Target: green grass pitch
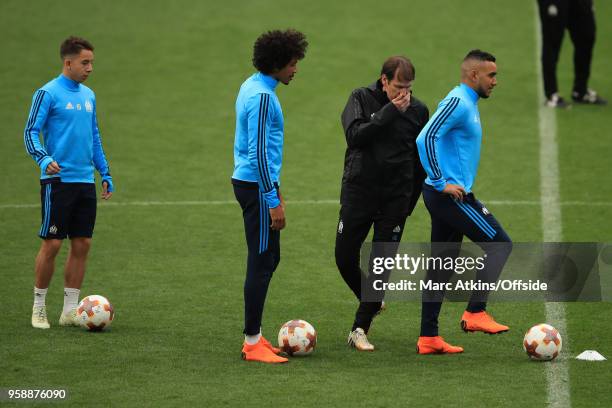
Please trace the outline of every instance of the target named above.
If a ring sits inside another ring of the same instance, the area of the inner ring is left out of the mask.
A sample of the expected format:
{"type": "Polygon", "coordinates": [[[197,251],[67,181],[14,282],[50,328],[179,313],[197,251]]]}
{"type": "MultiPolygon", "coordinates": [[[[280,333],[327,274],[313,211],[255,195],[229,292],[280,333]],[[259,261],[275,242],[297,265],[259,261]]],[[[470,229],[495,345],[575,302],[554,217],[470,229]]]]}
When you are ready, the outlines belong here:
{"type": "MultiPolygon", "coordinates": [[[[494,337],[460,332],[458,321],[464,305],[448,303],[442,309],[441,335],[467,349],[462,356],[417,356],[413,350],[418,335],[420,304],[395,302],[375,323],[370,336],[378,351],[370,354],[356,353],[345,345],[356,303],[334,266],[333,247],[339,204],[299,204],[304,201],[338,199],[345,143],[338,118],[352,88],[372,83],[387,55],[407,54],[417,66],[414,93],[433,111],[438,101],[458,82],[458,63],[470,48],[488,49],[498,57],[499,84],[491,99],[480,103],[485,140],[476,191],[482,200],[506,202],[489,206],[516,242],[541,241],[537,77],[539,69],[535,47],[535,1],[489,1],[415,0],[407,2],[325,1],[282,3],[271,1],[114,1],[78,3],[6,0],[0,2],[0,212],[0,388],[67,388],[71,396],[65,406],[377,406],[544,406],[547,398],[546,364],[530,363],[521,349],[522,336],[530,326],[545,320],[542,303],[493,304],[491,313],[512,327],[509,333],[494,337]],[[97,92],[99,124],[117,188],[111,205],[100,203],[95,237],[82,293],[107,295],[117,310],[112,330],[98,334],[57,327],[61,303],[63,248],[47,299],[52,329],[43,331],[30,328],[34,260],[40,216],[37,168],[24,150],[22,134],[34,90],[59,73],[58,43],[70,34],[85,36],[96,45],[95,71],[87,84],[97,92]],[[282,184],[287,206],[288,228],[282,233],[282,260],[270,287],[262,332],[273,340],[281,324],[294,317],[308,320],[318,329],[319,341],[315,354],[278,367],[240,361],[245,247],[240,213],[230,186],[234,124],[234,99],[240,83],[253,71],[250,61],[253,41],[264,29],[294,27],[305,32],[311,45],[291,86],[277,89],[285,113],[286,135],[282,184]]],[[[567,241],[612,241],[612,185],[609,181],[612,119],[609,108],[578,107],[557,113],[563,238],[567,241]]],[[[609,303],[567,304],[567,334],[572,407],[612,406],[610,362],[590,363],[572,359],[582,349],[595,349],[612,358],[612,308],[609,303]]],[[[612,27],[612,3],[597,1],[598,34],[590,86],[612,98],[612,27]]],[[[427,241],[430,221],[421,203],[408,222],[404,241],[427,241]]],[[[572,78],[571,41],[566,35],[559,71],[562,94],[569,96],[572,78]]]]}

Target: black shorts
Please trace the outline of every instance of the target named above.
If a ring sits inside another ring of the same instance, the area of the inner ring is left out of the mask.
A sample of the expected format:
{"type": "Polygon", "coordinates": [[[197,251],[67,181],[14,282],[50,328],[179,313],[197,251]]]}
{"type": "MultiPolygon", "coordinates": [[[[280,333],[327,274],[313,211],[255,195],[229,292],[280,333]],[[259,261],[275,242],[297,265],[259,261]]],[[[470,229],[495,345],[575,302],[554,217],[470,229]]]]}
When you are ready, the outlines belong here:
{"type": "Polygon", "coordinates": [[[79,237],[92,238],[96,216],[97,203],[95,185],[91,183],[69,183],[61,182],[59,178],[41,180],[42,223],[38,235],[44,239],[61,239],[79,237]]]}

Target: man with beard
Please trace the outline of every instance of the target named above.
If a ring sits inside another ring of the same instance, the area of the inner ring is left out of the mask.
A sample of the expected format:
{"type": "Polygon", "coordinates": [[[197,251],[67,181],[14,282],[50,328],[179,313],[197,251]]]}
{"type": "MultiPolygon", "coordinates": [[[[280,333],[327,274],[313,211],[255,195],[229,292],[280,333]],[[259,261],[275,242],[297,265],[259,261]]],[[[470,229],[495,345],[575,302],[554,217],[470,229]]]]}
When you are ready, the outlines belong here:
{"type": "MultiPolygon", "coordinates": [[[[431,217],[432,257],[450,256],[454,257],[458,255],[464,235],[484,249],[486,259],[484,267],[477,272],[476,280],[488,283],[496,281],[512,249],[511,240],[496,219],[481,202],[477,200],[472,191],[480,158],[482,131],[477,103],[480,98],[487,99],[497,84],[497,69],[495,56],[480,50],[471,50],[461,64],[461,84],[453,89],[440,103],[437,110],[416,139],[420,158],[428,177],[423,186],[423,198],[431,217]]],[[[438,318],[444,292],[423,290],[421,331],[417,346],[418,354],[447,353],[461,353],[463,348],[449,345],[438,334],[438,318]]],[[[508,326],[498,324],[486,311],[487,291],[474,291],[460,321],[464,331],[480,331],[491,334],[501,333],[509,330],[508,326]]],[[[427,281],[446,283],[454,272],[432,268],[427,271],[427,281]]]]}

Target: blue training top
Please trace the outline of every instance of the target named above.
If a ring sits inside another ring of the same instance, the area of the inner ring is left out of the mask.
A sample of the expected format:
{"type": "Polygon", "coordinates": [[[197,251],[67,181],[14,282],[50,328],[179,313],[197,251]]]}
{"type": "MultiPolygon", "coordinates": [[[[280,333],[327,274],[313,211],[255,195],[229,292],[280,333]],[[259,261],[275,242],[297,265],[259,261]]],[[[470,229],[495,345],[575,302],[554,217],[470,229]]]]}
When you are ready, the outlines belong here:
{"type": "Polygon", "coordinates": [[[35,91],[24,134],[24,141],[27,151],[41,169],[41,180],[60,176],[61,182],[76,183],[94,183],[94,166],[103,177],[109,175],[109,167],[102,146],[96,118],[96,104],[94,92],[86,86],[70,79],[62,74],[35,91]],[[56,161],[61,169],[58,174],[48,175],[44,171],[52,161],[56,161]],[[41,131],[44,137],[44,145],[40,139],[41,131]]]}
{"type": "Polygon", "coordinates": [[[258,183],[259,189],[263,194],[269,207],[274,208],[281,204],[274,185],[279,182],[282,158],[284,135],[284,123],[281,105],[274,91],[279,82],[272,77],[259,72],[247,79],[241,86],[236,102],[236,124],[234,150],[234,167],[233,178],[239,180],[258,183]]]}
{"type": "Polygon", "coordinates": [[[482,131],[477,103],[479,98],[478,94],[466,84],[462,83],[451,91],[439,104],[437,110],[420,133],[416,141],[421,162],[428,176],[424,182],[441,192],[447,184],[456,184],[462,186],[467,193],[471,192],[477,173],[480,157],[482,131]]]}

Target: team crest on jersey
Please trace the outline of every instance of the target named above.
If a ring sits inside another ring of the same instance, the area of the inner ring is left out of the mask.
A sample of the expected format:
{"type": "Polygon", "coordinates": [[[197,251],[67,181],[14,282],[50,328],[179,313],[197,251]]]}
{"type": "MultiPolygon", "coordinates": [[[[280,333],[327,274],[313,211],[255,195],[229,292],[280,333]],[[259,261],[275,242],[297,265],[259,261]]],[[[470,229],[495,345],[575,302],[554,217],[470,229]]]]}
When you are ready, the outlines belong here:
{"type": "Polygon", "coordinates": [[[93,107],[92,103],[88,100],[86,100],[85,103],[85,108],[87,112],[91,112],[93,111],[93,107]]]}
{"type": "Polygon", "coordinates": [[[342,234],[343,230],[343,222],[341,219],[338,226],[338,233],[341,234],[342,234]]]}
{"type": "Polygon", "coordinates": [[[76,109],[80,111],[81,109],[81,104],[77,104],[76,107],[76,109]]]}
{"type": "Polygon", "coordinates": [[[488,215],[490,214],[489,210],[485,207],[483,206],[481,210],[484,215],[488,215]]]}
{"type": "Polygon", "coordinates": [[[73,110],[74,108],[74,107],[71,102],[68,102],[65,108],[67,110],[73,110]]]}

